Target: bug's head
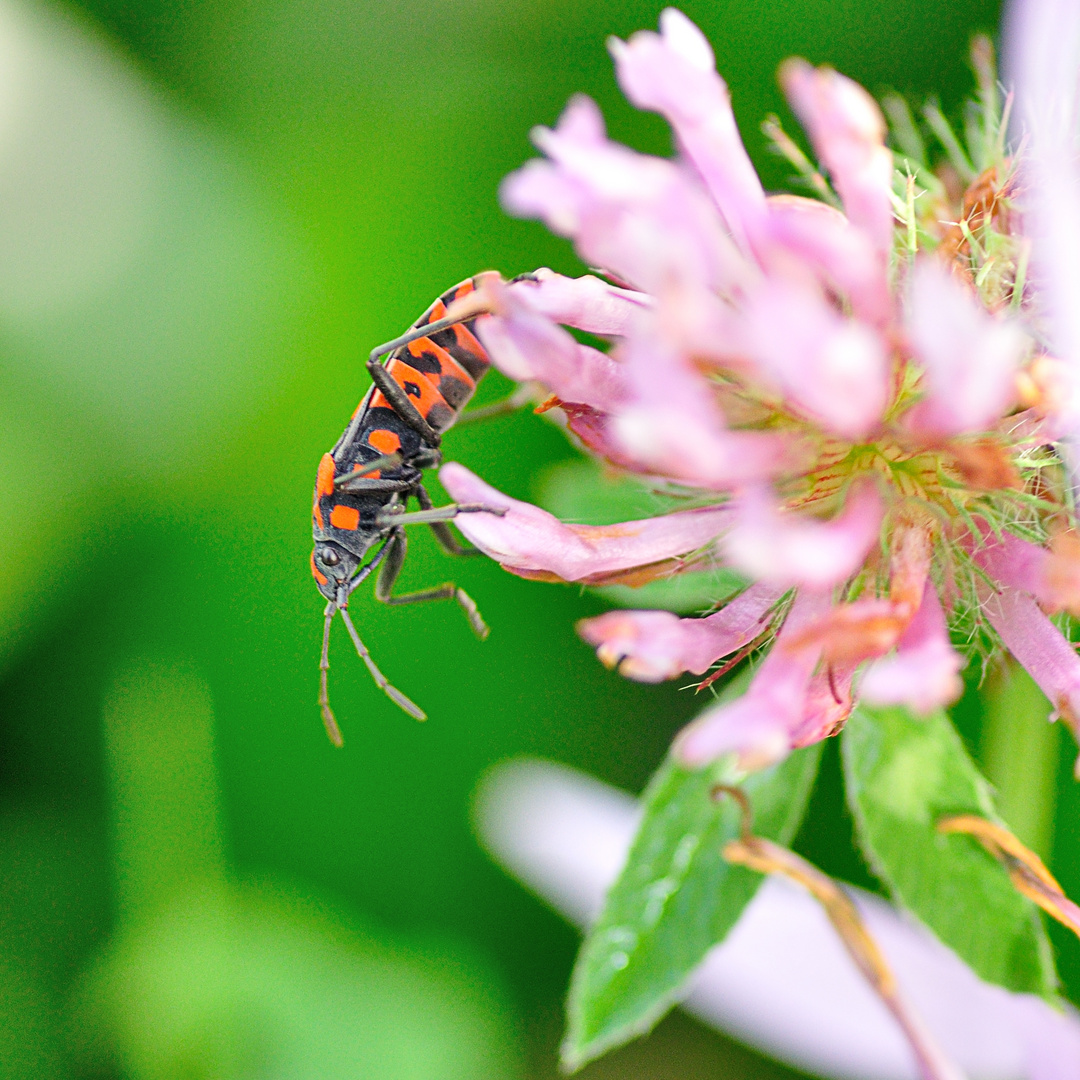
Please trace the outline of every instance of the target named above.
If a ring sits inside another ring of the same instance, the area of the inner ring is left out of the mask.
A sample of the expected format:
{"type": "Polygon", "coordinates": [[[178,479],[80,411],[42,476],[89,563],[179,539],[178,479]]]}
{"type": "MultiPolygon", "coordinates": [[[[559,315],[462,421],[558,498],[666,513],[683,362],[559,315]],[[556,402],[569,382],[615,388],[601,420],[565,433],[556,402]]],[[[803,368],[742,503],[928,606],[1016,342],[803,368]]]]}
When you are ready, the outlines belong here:
{"type": "Polygon", "coordinates": [[[320,592],[327,600],[333,601],[337,598],[342,587],[346,586],[356,572],[361,560],[354,554],[335,542],[320,540],[315,543],[311,558],[312,571],[320,592]]]}

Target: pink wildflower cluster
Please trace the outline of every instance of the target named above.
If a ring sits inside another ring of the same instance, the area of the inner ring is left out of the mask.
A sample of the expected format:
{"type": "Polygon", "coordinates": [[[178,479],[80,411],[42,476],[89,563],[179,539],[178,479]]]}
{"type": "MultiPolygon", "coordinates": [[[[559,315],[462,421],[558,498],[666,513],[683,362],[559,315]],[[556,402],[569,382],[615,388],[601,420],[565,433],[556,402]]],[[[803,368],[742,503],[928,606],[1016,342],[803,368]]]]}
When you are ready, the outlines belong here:
{"type": "Polygon", "coordinates": [[[444,465],[440,479],[455,500],[505,507],[505,517],[477,513],[457,519],[467,538],[513,573],[545,581],[638,584],[720,563],[738,570],[751,584],[711,615],[686,619],[665,611],[613,611],[580,626],[602,660],[635,680],[655,681],[705,673],[722,661],[768,647],[743,698],[709,708],[678,736],[675,754],[690,767],[736,751],[745,767],[760,766],[839,730],[858,698],[927,712],[958,697],[964,663],[949,634],[1007,649],[1029,670],[1056,710],[1074,729],[1080,719],[1080,660],[1050,615],[1080,607],[1080,542],[1073,531],[1066,471],[1052,447],[1061,422],[1060,366],[1040,348],[1032,301],[1014,260],[976,275],[971,264],[976,231],[989,230],[1006,244],[1020,235],[1016,168],[1007,156],[966,188],[947,177],[915,207],[914,182],[897,173],[879,107],[861,87],[833,70],[791,60],[780,77],[838,203],[765,192],[738,135],[728,94],[706,39],[683,14],[668,8],[659,28],[612,44],[619,82],[635,106],[662,114],[673,127],[680,154],[673,160],[642,155],[608,140],[595,103],[575,97],[554,130],[538,129],[534,139],[544,154],[507,179],[502,196],[511,212],[542,219],[601,274],[570,278],[545,270],[511,284],[494,281],[479,332],[496,366],[513,379],[542,385],[578,440],[606,463],[686,502],[684,510],[609,526],[577,526],[497,492],[459,464],[444,465]],[[567,326],[611,343],[607,351],[579,341],[567,326]]]}

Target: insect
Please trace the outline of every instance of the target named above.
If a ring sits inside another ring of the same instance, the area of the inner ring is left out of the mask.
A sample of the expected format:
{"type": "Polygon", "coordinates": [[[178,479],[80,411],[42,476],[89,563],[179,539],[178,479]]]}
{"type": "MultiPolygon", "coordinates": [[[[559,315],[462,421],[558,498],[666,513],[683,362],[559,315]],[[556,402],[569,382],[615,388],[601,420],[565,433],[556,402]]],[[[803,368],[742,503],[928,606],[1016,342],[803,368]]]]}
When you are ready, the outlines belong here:
{"type": "MultiPolygon", "coordinates": [[[[423,484],[423,470],[441,464],[440,435],[455,423],[489,366],[488,355],[473,331],[476,318],[486,309],[480,299],[483,275],[465,280],[439,297],[405,334],[372,350],[366,365],[373,382],[337,443],[319,462],[313,504],[314,547],[310,566],[321,594],[326,598],[321,658],[319,704],[328,735],[336,746],[344,743],[328,700],[329,639],[333,617],[340,614],[354,645],[376,684],[397,704],[420,721],[426,714],[386,680],[361,640],[348,612],[349,596],[377,568],[375,596],[386,604],[402,604],[441,599],[455,599],[481,640],[489,631],[469,594],[452,583],[402,595],[392,593],[407,552],[406,525],[426,524],[447,554],[473,554],[459,544],[445,523],[462,513],[488,512],[503,515],[505,510],[478,504],[456,504],[435,508],[423,484]],[[416,512],[406,509],[410,497],[420,505],[416,512]]],[[[496,406],[473,414],[495,412],[496,406]]]]}

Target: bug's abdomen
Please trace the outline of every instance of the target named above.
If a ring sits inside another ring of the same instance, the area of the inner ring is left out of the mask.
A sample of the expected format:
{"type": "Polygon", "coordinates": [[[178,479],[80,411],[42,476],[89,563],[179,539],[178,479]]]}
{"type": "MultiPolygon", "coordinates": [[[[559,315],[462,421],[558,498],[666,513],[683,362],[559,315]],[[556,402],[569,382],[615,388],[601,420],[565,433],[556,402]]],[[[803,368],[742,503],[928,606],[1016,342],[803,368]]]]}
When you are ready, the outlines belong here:
{"type": "MultiPolygon", "coordinates": [[[[407,395],[430,426],[441,433],[450,427],[472,395],[478,382],[490,365],[487,353],[473,331],[475,319],[471,319],[415,341],[396,350],[386,365],[386,370],[407,395]]],[[[476,290],[475,279],[469,279],[450,290],[437,300],[414,325],[420,327],[444,317],[449,305],[476,290]]],[[[389,407],[385,397],[376,390],[369,403],[369,413],[389,407]]]]}

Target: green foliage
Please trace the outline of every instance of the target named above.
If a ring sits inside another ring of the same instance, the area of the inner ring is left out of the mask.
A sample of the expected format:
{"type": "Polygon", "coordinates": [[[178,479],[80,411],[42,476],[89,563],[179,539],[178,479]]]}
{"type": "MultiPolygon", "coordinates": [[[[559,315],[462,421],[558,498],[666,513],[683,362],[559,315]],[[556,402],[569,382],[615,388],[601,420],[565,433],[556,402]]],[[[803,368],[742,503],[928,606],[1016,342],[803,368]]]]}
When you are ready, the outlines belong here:
{"type": "Polygon", "coordinates": [[[871,865],[898,903],[910,910],[984,979],[1018,992],[1053,993],[1056,981],[1048,941],[1037,910],[1015,890],[1003,868],[970,836],[940,834],[936,826],[944,815],[971,813],[997,821],[989,786],[968,756],[948,718],[940,712],[922,720],[899,708],[873,709],[858,708],[845,727],[842,744],[847,794],[856,822],[858,838],[871,865]]]}
{"type": "MultiPolygon", "coordinates": [[[[569,1028],[563,1047],[563,1062],[574,1068],[650,1029],[677,1000],[685,980],[711,947],[725,938],[761,882],[760,875],[727,863],[720,854],[725,843],[738,835],[739,815],[730,800],[713,801],[710,791],[715,784],[740,780],[729,760],[707,770],[690,772],[667,760],[642,796],[644,816],[621,876],[609,891],[603,912],[585,940],[574,971],[568,1005],[569,1028]]],[[[747,777],[742,784],[753,802],[755,833],[786,844],[794,837],[804,814],[820,759],[820,745],[795,752],[779,765],[747,777]]]]}

